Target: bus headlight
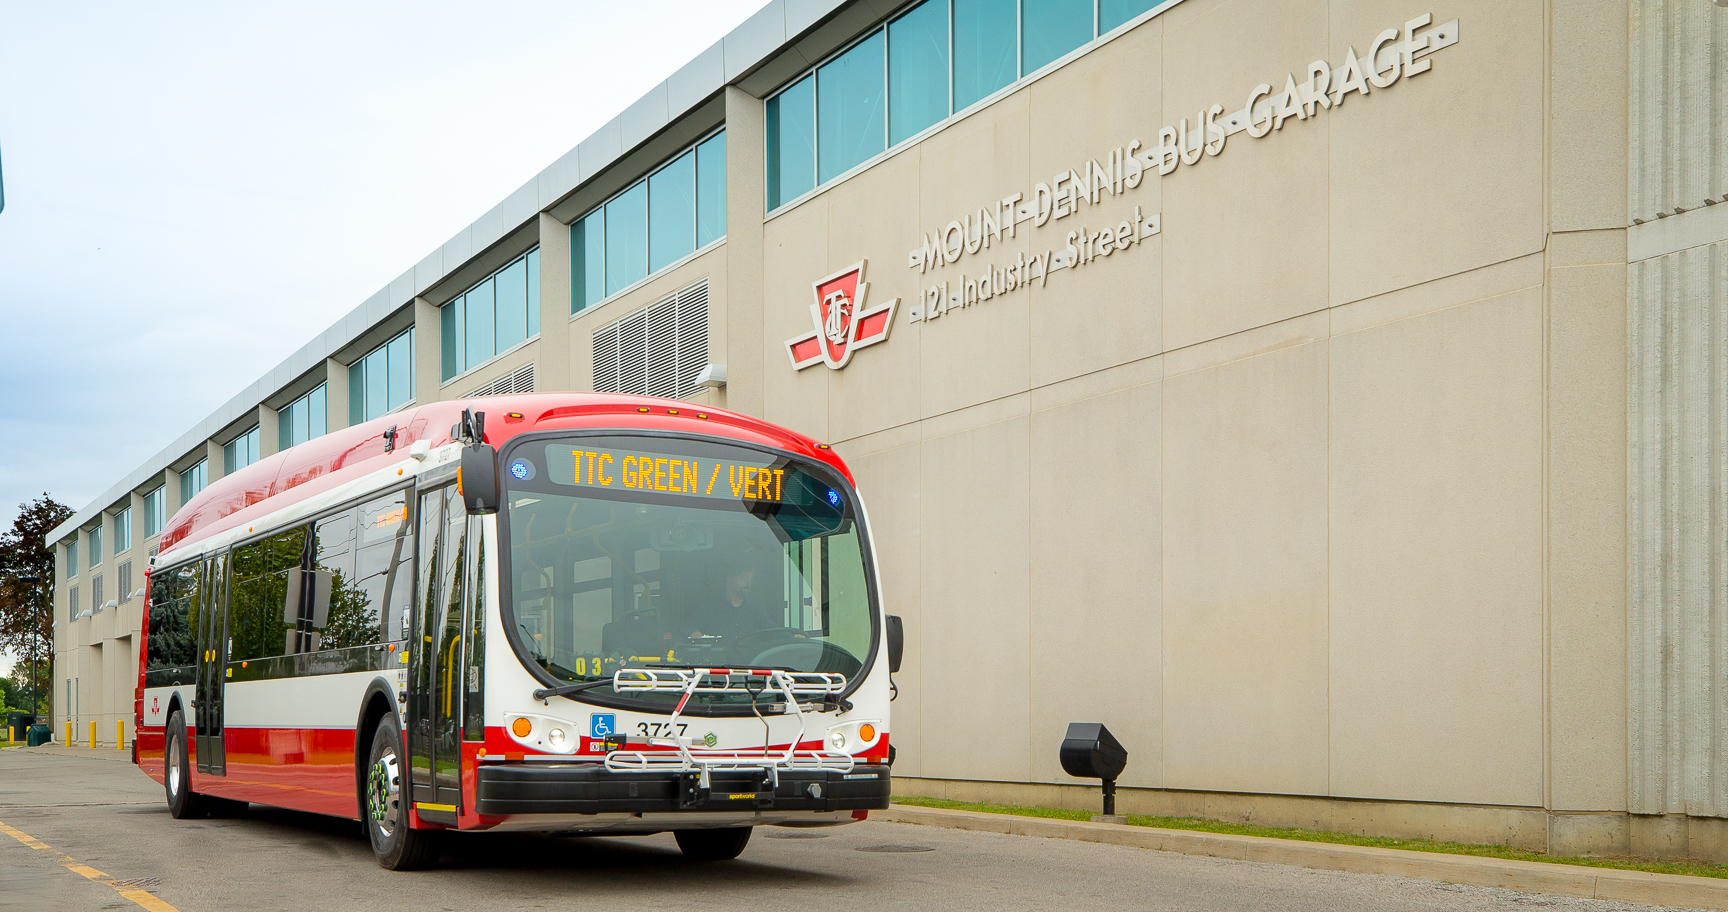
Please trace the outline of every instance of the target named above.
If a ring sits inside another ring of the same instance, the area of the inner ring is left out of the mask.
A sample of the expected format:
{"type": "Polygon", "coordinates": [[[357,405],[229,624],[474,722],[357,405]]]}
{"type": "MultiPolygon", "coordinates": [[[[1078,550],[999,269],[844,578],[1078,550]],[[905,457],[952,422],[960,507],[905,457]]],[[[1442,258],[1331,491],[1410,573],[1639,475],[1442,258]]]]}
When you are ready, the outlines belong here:
{"type": "Polygon", "coordinates": [[[839,724],[829,728],[825,739],[827,749],[836,752],[857,754],[866,751],[876,744],[883,733],[875,720],[858,720],[839,724]]]}
{"type": "Polygon", "coordinates": [[[568,720],[534,714],[522,714],[508,713],[505,718],[507,730],[513,740],[526,747],[543,752],[565,754],[572,753],[580,747],[580,738],[575,735],[576,728],[568,720]]]}

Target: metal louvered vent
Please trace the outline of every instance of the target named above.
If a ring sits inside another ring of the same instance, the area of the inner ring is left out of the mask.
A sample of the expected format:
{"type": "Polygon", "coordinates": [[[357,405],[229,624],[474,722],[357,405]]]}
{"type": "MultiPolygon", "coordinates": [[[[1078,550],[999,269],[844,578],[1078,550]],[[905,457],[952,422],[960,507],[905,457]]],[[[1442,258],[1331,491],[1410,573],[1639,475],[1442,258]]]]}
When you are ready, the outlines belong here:
{"type": "Polygon", "coordinates": [[[465,394],[458,398],[470,398],[483,396],[534,392],[534,363],[529,363],[516,370],[465,394]]]}
{"type": "Polygon", "coordinates": [[[593,336],[594,356],[594,390],[678,398],[696,391],[696,377],[708,363],[708,280],[704,279],[595,331],[593,336]]]}

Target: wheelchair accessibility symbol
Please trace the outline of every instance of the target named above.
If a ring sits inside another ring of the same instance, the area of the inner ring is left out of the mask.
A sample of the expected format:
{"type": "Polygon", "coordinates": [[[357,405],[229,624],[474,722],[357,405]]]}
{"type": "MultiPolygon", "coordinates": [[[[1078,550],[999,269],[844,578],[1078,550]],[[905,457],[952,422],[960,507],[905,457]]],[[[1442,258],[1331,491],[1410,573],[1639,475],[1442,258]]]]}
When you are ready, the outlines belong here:
{"type": "Polygon", "coordinates": [[[596,713],[591,715],[591,737],[597,739],[603,739],[614,734],[616,727],[615,714],[606,714],[596,713]]]}

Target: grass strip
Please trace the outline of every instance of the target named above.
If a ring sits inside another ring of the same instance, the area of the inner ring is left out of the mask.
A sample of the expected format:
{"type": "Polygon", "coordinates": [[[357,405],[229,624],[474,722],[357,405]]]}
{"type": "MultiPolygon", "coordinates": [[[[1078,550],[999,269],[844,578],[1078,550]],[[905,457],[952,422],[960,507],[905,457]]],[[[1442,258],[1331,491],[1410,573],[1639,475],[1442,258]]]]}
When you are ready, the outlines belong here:
{"type": "MultiPolygon", "coordinates": [[[[1171,817],[1132,814],[1126,816],[1130,825],[1159,828],[1426,852],[1681,875],[1728,879],[1728,865],[1632,858],[1556,856],[1501,845],[1461,843],[1423,839],[1405,839],[1357,835],[1330,831],[1227,822],[1197,817],[1171,817]]],[[[966,802],[935,798],[895,797],[894,803],[911,806],[1088,822],[1093,812],[1034,806],[1016,806],[966,802]]]]}

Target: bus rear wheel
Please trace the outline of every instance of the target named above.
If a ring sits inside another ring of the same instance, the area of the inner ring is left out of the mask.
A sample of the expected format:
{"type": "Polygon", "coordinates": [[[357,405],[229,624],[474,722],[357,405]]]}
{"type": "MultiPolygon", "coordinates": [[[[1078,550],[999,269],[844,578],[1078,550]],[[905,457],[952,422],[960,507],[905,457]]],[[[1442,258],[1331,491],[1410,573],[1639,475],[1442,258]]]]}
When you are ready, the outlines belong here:
{"type": "Polygon", "coordinates": [[[689,859],[703,861],[728,860],[737,858],[748,844],[754,828],[747,826],[731,828],[703,829],[683,829],[674,831],[675,840],[684,856],[689,859]]]}
{"type": "Polygon", "coordinates": [[[437,862],[437,832],[411,829],[404,780],[407,769],[401,758],[402,737],[394,716],[387,714],[380,722],[374,734],[365,779],[366,785],[362,808],[369,837],[378,862],[384,868],[398,871],[422,869],[437,862]]]}
{"type": "Polygon", "coordinates": [[[189,755],[184,718],[181,710],[175,710],[168,718],[165,748],[164,783],[167,805],[172,817],[176,819],[196,819],[205,816],[207,809],[202,797],[191,791],[189,755]]]}

